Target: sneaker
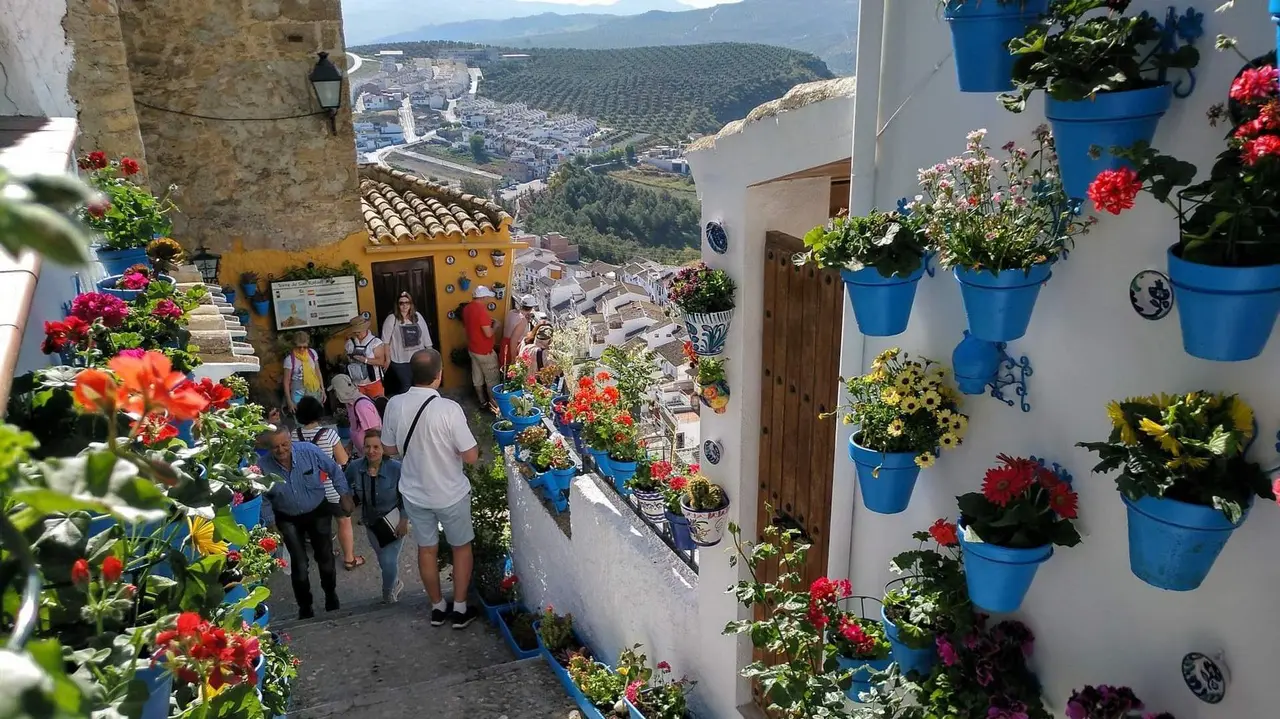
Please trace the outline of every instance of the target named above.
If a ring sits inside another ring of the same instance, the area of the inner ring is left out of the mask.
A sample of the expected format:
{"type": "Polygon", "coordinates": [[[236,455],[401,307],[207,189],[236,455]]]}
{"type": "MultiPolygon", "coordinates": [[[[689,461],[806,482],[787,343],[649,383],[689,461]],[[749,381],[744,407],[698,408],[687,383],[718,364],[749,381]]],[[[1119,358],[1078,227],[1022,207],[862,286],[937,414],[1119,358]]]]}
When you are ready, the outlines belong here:
{"type": "Polygon", "coordinates": [[[445,623],[447,618],[452,614],[451,610],[452,606],[449,602],[444,610],[439,610],[432,607],[431,616],[431,626],[436,627],[441,626],[445,623]]]}
{"type": "Polygon", "coordinates": [[[325,611],[334,611],[340,609],[340,603],[338,598],[335,594],[330,596],[326,597],[325,604],[325,611]]]}
{"type": "Polygon", "coordinates": [[[397,602],[404,588],[402,581],[397,580],[390,592],[383,595],[383,602],[386,604],[393,604],[397,602]]]}
{"type": "Polygon", "coordinates": [[[479,613],[478,609],[473,606],[468,606],[465,612],[452,611],[452,628],[456,630],[464,629],[468,626],[478,617],[479,613]]]}

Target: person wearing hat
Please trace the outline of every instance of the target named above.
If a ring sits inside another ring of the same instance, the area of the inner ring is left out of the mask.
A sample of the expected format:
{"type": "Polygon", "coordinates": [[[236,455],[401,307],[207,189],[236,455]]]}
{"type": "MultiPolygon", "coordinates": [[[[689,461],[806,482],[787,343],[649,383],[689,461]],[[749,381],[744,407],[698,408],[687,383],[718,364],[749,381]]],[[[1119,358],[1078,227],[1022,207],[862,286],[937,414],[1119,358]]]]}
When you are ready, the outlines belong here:
{"type": "Polygon", "coordinates": [[[534,372],[539,373],[551,363],[550,347],[554,336],[553,327],[548,323],[541,323],[536,326],[522,344],[519,356],[520,361],[534,372]]]}
{"type": "Polygon", "coordinates": [[[490,316],[485,300],[496,297],[493,291],[485,285],[480,285],[475,288],[472,301],[464,308],[462,317],[467,336],[472,368],[472,380],[481,406],[496,407],[491,393],[493,388],[502,383],[502,379],[495,347],[497,321],[490,316]]]}
{"type": "Polygon", "coordinates": [[[290,412],[296,412],[297,405],[305,395],[316,397],[322,404],[327,399],[317,353],[309,347],[310,337],[306,331],[300,330],[292,335],[292,350],[283,358],[283,386],[286,404],[290,412]]]}
{"type": "Polygon", "coordinates": [[[369,430],[382,428],[382,420],[374,400],[360,393],[348,375],[337,375],[333,379],[329,388],[337,400],[345,406],[348,418],[352,448],[355,455],[359,457],[363,449],[364,434],[369,430]]]}
{"type": "Polygon", "coordinates": [[[389,363],[386,346],[381,339],[370,331],[370,321],[362,316],[356,316],[349,322],[349,337],[345,344],[345,356],[348,362],[347,373],[359,391],[366,396],[372,398],[382,397],[385,393],[382,381],[384,371],[389,363]]]}
{"type": "Polygon", "coordinates": [[[518,299],[512,297],[513,309],[506,314],[500,360],[502,366],[505,370],[519,354],[520,347],[530,329],[530,319],[537,305],[535,298],[531,295],[525,295],[518,299]]]}
{"type": "Polygon", "coordinates": [[[398,294],[395,312],[387,316],[382,326],[381,339],[388,347],[389,370],[384,380],[388,396],[393,396],[407,391],[413,386],[410,365],[411,357],[417,350],[434,347],[426,321],[416,309],[411,294],[406,291],[398,294]]]}

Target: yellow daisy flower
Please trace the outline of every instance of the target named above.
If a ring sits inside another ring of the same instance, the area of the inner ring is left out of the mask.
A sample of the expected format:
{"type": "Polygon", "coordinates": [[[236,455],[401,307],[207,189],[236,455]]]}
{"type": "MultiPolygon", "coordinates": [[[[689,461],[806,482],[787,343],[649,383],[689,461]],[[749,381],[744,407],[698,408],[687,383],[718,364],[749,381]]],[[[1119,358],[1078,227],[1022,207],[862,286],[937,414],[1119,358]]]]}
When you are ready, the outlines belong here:
{"type": "Polygon", "coordinates": [[[892,406],[898,405],[902,398],[900,394],[893,388],[884,388],[881,393],[881,400],[886,404],[892,406]]]}
{"type": "Polygon", "coordinates": [[[907,396],[902,399],[901,406],[902,410],[907,413],[912,413],[918,410],[922,406],[920,400],[914,396],[907,396]]]}
{"type": "Polygon", "coordinates": [[[890,424],[887,429],[888,435],[896,437],[902,434],[904,427],[903,422],[899,419],[895,419],[890,424]]]}
{"type": "Polygon", "coordinates": [[[942,409],[935,414],[940,423],[949,424],[955,413],[949,409],[942,409]]]}
{"type": "Polygon", "coordinates": [[[900,349],[896,347],[891,347],[880,353],[874,360],[880,364],[884,364],[891,360],[896,359],[900,353],[900,349]]]}
{"type": "Polygon", "coordinates": [[[894,383],[899,389],[906,390],[910,390],[914,385],[915,381],[915,377],[912,376],[909,371],[903,371],[894,378],[894,383]]]}
{"type": "Polygon", "coordinates": [[[1128,445],[1133,445],[1137,443],[1137,439],[1136,434],[1127,419],[1119,403],[1115,401],[1110,401],[1107,406],[1107,414],[1114,428],[1120,431],[1121,441],[1128,445]]]}
{"type": "Polygon", "coordinates": [[[191,544],[200,555],[205,556],[226,554],[228,550],[228,544],[224,541],[215,541],[214,537],[215,529],[213,522],[201,517],[189,517],[188,522],[191,544]]]}
{"type": "Polygon", "coordinates": [[[1167,430],[1162,426],[1149,419],[1144,417],[1139,424],[1139,428],[1145,433],[1158,441],[1162,449],[1170,453],[1175,457],[1181,456],[1182,446],[1176,438],[1169,434],[1167,430]]]}
{"type": "Polygon", "coordinates": [[[849,413],[844,415],[842,419],[844,425],[849,425],[853,424],[854,420],[853,414],[849,413]]]}
{"type": "Polygon", "coordinates": [[[1243,433],[1245,442],[1247,442],[1254,436],[1254,413],[1251,407],[1243,400],[1238,397],[1234,397],[1231,401],[1231,405],[1229,411],[1234,428],[1243,433]]]}
{"type": "Polygon", "coordinates": [[[950,424],[951,430],[961,436],[967,431],[968,419],[964,414],[957,414],[951,418],[950,424]]]}
{"type": "Polygon", "coordinates": [[[942,435],[939,441],[940,445],[944,450],[948,449],[952,449],[959,445],[960,441],[960,437],[954,433],[949,432],[942,435]]]}
{"type": "Polygon", "coordinates": [[[1210,463],[1209,458],[1199,457],[1188,455],[1173,458],[1166,463],[1166,467],[1173,469],[1177,469],[1184,466],[1192,470],[1202,470],[1208,467],[1210,463]]]}
{"type": "Polygon", "coordinates": [[[936,458],[931,452],[923,452],[915,458],[915,464],[922,469],[926,469],[932,466],[936,462],[936,458]]]}
{"type": "Polygon", "coordinates": [[[876,368],[868,377],[871,382],[883,382],[889,378],[887,371],[882,367],[880,368],[876,368]]]}
{"type": "Polygon", "coordinates": [[[931,410],[935,409],[940,406],[942,399],[941,395],[937,391],[931,390],[924,393],[921,398],[922,405],[931,410]]]}

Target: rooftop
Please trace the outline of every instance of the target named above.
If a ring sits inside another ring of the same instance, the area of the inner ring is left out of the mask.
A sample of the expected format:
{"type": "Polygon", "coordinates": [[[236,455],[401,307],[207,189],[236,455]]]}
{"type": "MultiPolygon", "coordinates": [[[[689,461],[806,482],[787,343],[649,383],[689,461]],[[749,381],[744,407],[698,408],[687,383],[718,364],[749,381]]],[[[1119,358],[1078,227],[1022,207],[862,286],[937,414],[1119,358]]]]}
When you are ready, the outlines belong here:
{"type": "Polygon", "coordinates": [[[452,236],[460,239],[499,231],[510,224],[512,218],[495,203],[403,172],[366,164],[360,168],[362,208],[370,244],[378,245],[437,240],[452,236]]]}
{"type": "Polygon", "coordinates": [[[683,351],[684,342],[680,340],[675,340],[659,346],[654,349],[655,354],[675,367],[681,367],[689,362],[683,351]]]}

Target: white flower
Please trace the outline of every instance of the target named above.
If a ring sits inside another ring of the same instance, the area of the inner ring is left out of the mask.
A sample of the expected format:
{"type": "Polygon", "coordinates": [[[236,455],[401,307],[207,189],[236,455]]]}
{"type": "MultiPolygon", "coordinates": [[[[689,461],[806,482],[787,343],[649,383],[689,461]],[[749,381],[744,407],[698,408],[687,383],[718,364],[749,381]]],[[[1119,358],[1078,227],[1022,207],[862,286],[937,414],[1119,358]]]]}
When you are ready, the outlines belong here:
{"type": "Polygon", "coordinates": [[[845,269],[851,272],[856,272],[863,269],[867,266],[856,259],[852,259],[845,264],[845,269]]]}
{"type": "Polygon", "coordinates": [[[891,244],[899,231],[902,227],[897,223],[891,223],[887,229],[886,233],[883,237],[873,240],[873,244],[877,246],[885,246],[891,244]]]}

